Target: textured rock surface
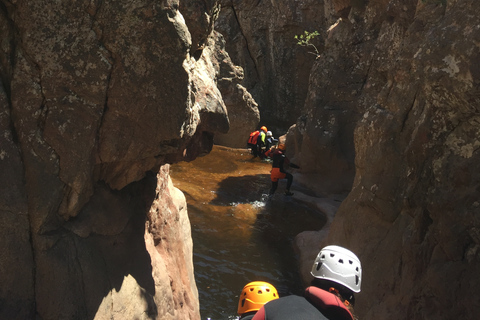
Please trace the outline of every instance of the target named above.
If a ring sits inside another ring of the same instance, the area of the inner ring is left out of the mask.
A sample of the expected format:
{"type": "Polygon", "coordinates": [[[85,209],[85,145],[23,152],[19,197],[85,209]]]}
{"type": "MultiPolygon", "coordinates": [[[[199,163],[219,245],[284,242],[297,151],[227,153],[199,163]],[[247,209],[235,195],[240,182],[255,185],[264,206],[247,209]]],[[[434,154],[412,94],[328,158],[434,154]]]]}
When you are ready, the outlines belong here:
{"type": "MultiPolygon", "coordinates": [[[[324,52],[313,68],[305,115],[297,124],[296,139],[302,143],[296,156],[307,164],[339,136],[340,143],[328,148],[327,159],[320,166],[330,168],[329,162],[339,175],[342,162],[349,167],[355,150],[355,174],[352,190],[339,209],[326,239],[317,249],[327,243],[345,245],[359,254],[364,266],[363,292],[358,296],[356,309],[361,319],[433,319],[476,318],[480,304],[480,278],[474,276],[480,267],[480,206],[478,198],[480,187],[479,121],[480,99],[480,71],[478,62],[480,57],[478,17],[480,2],[470,0],[446,1],[369,1],[365,7],[348,8],[348,15],[329,32],[324,52]],[[354,141],[354,151],[348,141],[354,141]]],[[[312,235],[305,235],[299,242],[308,242],[312,235]]]]}
{"type": "MultiPolygon", "coordinates": [[[[217,68],[220,64],[226,73],[237,74],[225,55],[222,62],[211,61],[217,57],[208,36],[212,30],[216,3],[197,0],[184,1],[182,13],[178,1],[80,1],[54,2],[34,1],[0,1],[0,176],[0,274],[9,275],[0,277],[0,319],[108,319],[115,318],[200,319],[197,293],[193,279],[191,243],[184,200],[169,183],[167,163],[191,159],[210,151],[215,133],[228,132],[229,124],[226,108],[216,82],[217,68]],[[157,172],[163,168],[157,177],[146,172],[157,172]]],[[[224,83],[221,90],[229,90],[224,83]]]]}
{"type": "Polygon", "coordinates": [[[239,83],[244,79],[243,69],[239,66],[235,66],[230,59],[228,54],[225,50],[225,43],[223,37],[220,33],[215,32],[214,37],[210,38],[210,46],[206,48],[214,56],[211,60],[218,63],[215,65],[217,84],[227,108],[230,126],[228,133],[219,133],[215,135],[214,142],[220,145],[237,148],[245,148],[249,134],[257,127],[260,120],[260,116],[257,104],[245,87],[239,83]]]}
{"type": "MultiPolygon", "coordinates": [[[[216,29],[226,37],[226,49],[229,53],[234,63],[243,67],[245,71],[245,78],[244,85],[258,104],[261,117],[261,124],[266,126],[277,136],[282,135],[300,114],[307,93],[309,73],[315,57],[304,48],[296,45],[295,35],[302,33],[306,30],[310,32],[323,30],[325,23],[324,2],[314,0],[292,1],[221,0],[222,5],[216,29]]],[[[321,45],[322,41],[317,41],[316,45],[321,45]]]]}

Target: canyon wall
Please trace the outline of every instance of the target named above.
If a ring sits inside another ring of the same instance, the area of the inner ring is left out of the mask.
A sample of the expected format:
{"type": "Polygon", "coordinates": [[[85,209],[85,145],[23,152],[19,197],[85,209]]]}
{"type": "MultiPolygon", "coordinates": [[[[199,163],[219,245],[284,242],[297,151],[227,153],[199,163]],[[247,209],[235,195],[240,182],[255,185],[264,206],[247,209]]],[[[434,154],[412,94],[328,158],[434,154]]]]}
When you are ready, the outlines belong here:
{"type": "Polygon", "coordinates": [[[372,0],[368,1],[351,1],[351,5],[336,14],[338,19],[325,34],[325,46],[320,58],[315,61],[310,78],[310,85],[303,114],[289,133],[288,147],[295,150],[296,161],[319,178],[340,179],[345,186],[352,185],[351,192],[340,206],[325,240],[317,244],[323,233],[304,233],[296,241],[313,244],[310,252],[301,259],[306,262],[302,268],[307,281],[311,262],[324,244],[342,244],[358,254],[363,264],[362,292],[357,296],[356,311],[361,319],[475,319],[480,305],[480,278],[475,276],[480,267],[480,205],[478,196],[480,189],[480,55],[478,14],[480,2],[471,0],[438,1],[430,0],[393,1],[372,0]]]}
{"type": "MultiPolygon", "coordinates": [[[[311,0],[291,1],[221,0],[221,10],[215,27],[226,39],[226,49],[234,63],[243,67],[245,75],[244,85],[258,104],[261,121],[258,127],[252,127],[251,131],[264,124],[273,132],[275,137],[285,133],[290,126],[300,114],[307,93],[309,73],[316,56],[304,48],[297,45],[294,36],[301,34],[305,31],[323,31],[326,24],[324,11],[329,11],[324,6],[324,1],[311,0]]],[[[321,49],[323,41],[315,38],[314,43],[321,49]]]]}
{"type": "Polygon", "coordinates": [[[212,31],[218,7],[217,1],[158,1],[146,0],[124,1],[4,1],[0,2],[0,178],[0,319],[200,319],[197,291],[193,278],[192,247],[185,199],[170,183],[167,163],[193,159],[210,151],[215,133],[228,133],[229,119],[223,97],[253,111],[251,117],[255,120],[255,101],[238,86],[242,70],[231,63],[220,35],[212,31]]]}

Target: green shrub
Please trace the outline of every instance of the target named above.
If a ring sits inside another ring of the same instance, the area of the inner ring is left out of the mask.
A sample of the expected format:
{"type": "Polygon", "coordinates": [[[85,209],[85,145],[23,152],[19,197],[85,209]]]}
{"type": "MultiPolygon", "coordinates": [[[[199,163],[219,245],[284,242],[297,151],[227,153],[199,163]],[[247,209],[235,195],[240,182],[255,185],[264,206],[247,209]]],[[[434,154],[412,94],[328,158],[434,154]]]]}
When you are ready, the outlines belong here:
{"type": "Polygon", "coordinates": [[[321,55],[320,54],[317,48],[311,41],[316,37],[320,35],[318,31],[308,32],[309,31],[304,31],[304,33],[299,35],[295,35],[294,37],[297,41],[297,45],[303,46],[314,50],[314,52],[310,51],[307,52],[316,55],[317,57],[321,55]]]}

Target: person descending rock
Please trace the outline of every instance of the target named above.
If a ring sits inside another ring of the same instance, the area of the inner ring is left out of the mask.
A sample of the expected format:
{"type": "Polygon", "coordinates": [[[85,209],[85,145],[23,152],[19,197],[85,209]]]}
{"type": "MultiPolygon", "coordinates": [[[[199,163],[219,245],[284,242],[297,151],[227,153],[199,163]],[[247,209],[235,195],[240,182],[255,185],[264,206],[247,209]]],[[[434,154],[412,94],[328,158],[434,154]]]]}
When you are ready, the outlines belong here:
{"type": "Polygon", "coordinates": [[[293,175],[285,171],[284,166],[287,165],[293,168],[298,168],[300,167],[290,162],[289,159],[285,155],[286,147],[284,143],[280,143],[277,148],[276,148],[270,153],[272,158],[272,165],[271,176],[272,186],[269,192],[269,196],[273,196],[278,186],[279,179],[287,179],[287,184],[286,188],[285,195],[290,196],[294,194],[290,190],[293,180],[293,175]]]}
{"type": "Polygon", "coordinates": [[[252,319],[256,312],[266,303],[272,300],[279,298],[278,292],[274,286],[269,283],[261,281],[255,281],[249,283],[245,285],[240,295],[238,305],[237,312],[240,317],[239,320],[248,320],[252,319]]]}
{"type": "Polygon", "coordinates": [[[262,148],[265,148],[265,138],[267,130],[268,129],[264,126],[263,125],[260,129],[255,131],[251,132],[249,138],[247,142],[247,148],[252,150],[251,151],[255,159],[255,157],[263,155],[264,151],[261,151],[262,148]]]}
{"type": "Polygon", "coordinates": [[[312,267],[311,273],[314,278],[310,287],[306,288],[304,296],[291,295],[266,303],[255,315],[251,320],[271,320],[298,319],[307,320],[311,319],[324,320],[355,320],[356,318],[353,311],[353,307],[355,302],[354,293],[359,293],[361,289],[362,273],[361,263],[357,256],[349,250],[339,246],[331,245],[325,247],[320,251],[315,260],[312,267]]]}

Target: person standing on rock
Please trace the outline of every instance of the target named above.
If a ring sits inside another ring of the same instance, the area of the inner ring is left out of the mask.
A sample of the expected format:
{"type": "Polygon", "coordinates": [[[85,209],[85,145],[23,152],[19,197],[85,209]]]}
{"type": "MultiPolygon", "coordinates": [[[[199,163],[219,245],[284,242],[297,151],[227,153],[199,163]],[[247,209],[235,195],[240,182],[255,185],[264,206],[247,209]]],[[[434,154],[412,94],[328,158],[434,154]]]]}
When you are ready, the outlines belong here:
{"type": "Polygon", "coordinates": [[[240,295],[238,305],[237,312],[240,317],[239,320],[250,320],[263,305],[268,302],[279,298],[278,292],[274,286],[269,283],[261,281],[255,281],[251,282],[244,286],[240,295]]]}
{"type": "Polygon", "coordinates": [[[361,263],[357,256],[349,250],[339,246],[331,245],[325,247],[320,251],[315,260],[312,267],[311,273],[314,278],[310,287],[306,288],[304,296],[291,295],[266,303],[255,315],[251,320],[273,320],[296,319],[308,320],[312,319],[321,320],[355,320],[356,318],[353,311],[353,307],[355,302],[354,293],[359,293],[361,289],[362,274],[361,263]]]}
{"type": "Polygon", "coordinates": [[[266,140],[265,145],[266,143],[266,149],[267,151],[273,146],[277,144],[278,140],[274,138],[272,133],[271,131],[267,131],[266,136],[266,140]]]}
{"type": "Polygon", "coordinates": [[[278,186],[278,181],[281,179],[287,179],[287,184],[286,188],[285,195],[291,196],[294,194],[289,190],[293,182],[293,175],[285,171],[284,166],[287,165],[294,168],[299,168],[297,165],[290,163],[289,159],[285,155],[286,147],[284,143],[280,143],[276,149],[272,153],[272,165],[271,176],[272,186],[269,192],[270,198],[274,194],[278,186]]]}
{"type": "Polygon", "coordinates": [[[255,159],[258,156],[262,156],[265,151],[266,150],[261,150],[265,148],[265,140],[267,129],[264,125],[260,129],[251,133],[247,142],[248,149],[249,147],[255,159]]]}
{"type": "Polygon", "coordinates": [[[260,132],[257,141],[257,145],[258,155],[262,160],[264,157],[264,155],[266,151],[266,133],[268,132],[266,127],[264,126],[263,125],[260,129],[260,132]]]}

